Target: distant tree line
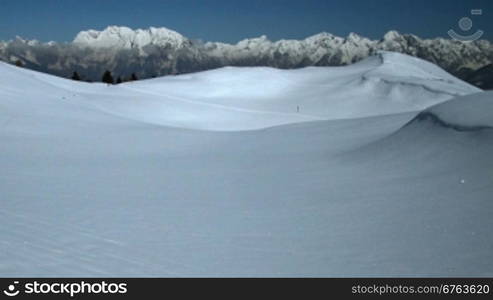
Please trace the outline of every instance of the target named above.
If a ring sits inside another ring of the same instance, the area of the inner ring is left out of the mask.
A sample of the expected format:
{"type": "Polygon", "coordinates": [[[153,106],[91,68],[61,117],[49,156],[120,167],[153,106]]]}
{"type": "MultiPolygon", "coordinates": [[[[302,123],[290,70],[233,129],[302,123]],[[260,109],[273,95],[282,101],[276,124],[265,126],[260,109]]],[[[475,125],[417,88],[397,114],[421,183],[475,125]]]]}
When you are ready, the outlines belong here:
{"type": "MultiPolygon", "coordinates": [[[[132,73],[129,77],[125,77],[119,76],[115,80],[111,71],[107,70],[103,73],[103,74],[101,78],[101,82],[109,84],[119,84],[124,82],[135,81],[139,80],[139,79],[136,74],[137,73],[132,73]]],[[[90,80],[85,80],[79,75],[80,74],[76,71],[75,70],[70,78],[73,80],[78,81],[82,81],[93,82],[90,80]]],[[[19,59],[18,59],[13,63],[17,66],[20,67],[24,67],[24,63],[19,59]]],[[[152,76],[153,79],[157,76],[152,76]]]]}
{"type": "MultiPolygon", "coordinates": [[[[130,81],[134,81],[138,80],[137,74],[133,73],[129,76],[131,77],[125,78],[121,78],[123,77],[119,76],[115,80],[111,71],[107,70],[103,73],[101,80],[103,83],[112,84],[117,84],[130,81]]],[[[77,71],[74,71],[72,77],[71,75],[71,79],[77,81],[81,81],[82,79],[80,75],[79,75],[77,71]]]]}
{"type": "MultiPolygon", "coordinates": [[[[101,78],[101,82],[109,84],[119,84],[124,82],[135,81],[139,80],[139,79],[136,74],[137,73],[132,73],[129,77],[125,77],[119,76],[115,79],[111,71],[107,70],[103,73],[103,74],[101,78]]],[[[93,82],[90,80],[84,80],[82,76],[76,71],[75,70],[70,78],[73,80],[78,81],[82,81],[93,82]]],[[[18,67],[24,67],[25,64],[19,59],[18,59],[13,63],[18,67]]],[[[153,78],[157,77],[155,75],[151,77],[153,78]]]]}

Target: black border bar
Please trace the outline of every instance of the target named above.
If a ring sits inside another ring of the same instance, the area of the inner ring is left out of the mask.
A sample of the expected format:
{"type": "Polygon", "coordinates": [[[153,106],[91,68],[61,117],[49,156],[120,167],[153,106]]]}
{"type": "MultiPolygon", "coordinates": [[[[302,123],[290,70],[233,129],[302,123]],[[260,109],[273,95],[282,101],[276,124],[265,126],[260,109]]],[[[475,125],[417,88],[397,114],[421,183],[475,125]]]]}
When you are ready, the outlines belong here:
{"type": "Polygon", "coordinates": [[[157,299],[173,299],[187,297],[195,299],[224,297],[230,299],[241,297],[256,299],[267,297],[275,297],[288,296],[293,299],[328,299],[334,297],[338,299],[391,298],[402,297],[420,299],[455,298],[472,297],[491,298],[493,294],[493,278],[0,278],[0,299],[157,299]],[[17,294],[8,297],[7,293],[17,294]]]}

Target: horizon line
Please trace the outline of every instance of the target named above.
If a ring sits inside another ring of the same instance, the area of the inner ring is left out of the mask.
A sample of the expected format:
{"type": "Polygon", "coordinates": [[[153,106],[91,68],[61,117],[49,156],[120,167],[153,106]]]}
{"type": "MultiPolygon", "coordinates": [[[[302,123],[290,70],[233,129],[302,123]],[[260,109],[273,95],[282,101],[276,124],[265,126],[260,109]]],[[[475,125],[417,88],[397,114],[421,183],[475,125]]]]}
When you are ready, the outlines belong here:
{"type": "MultiPolygon", "coordinates": [[[[187,39],[193,41],[197,41],[205,43],[209,42],[212,43],[220,43],[234,45],[246,40],[258,39],[263,38],[273,43],[281,41],[302,41],[318,35],[326,34],[338,38],[346,39],[353,35],[372,41],[378,41],[383,40],[386,35],[394,32],[402,36],[413,36],[423,40],[435,40],[439,39],[450,40],[455,40],[452,38],[443,36],[439,36],[424,38],[416,34],[408,32],[401,32],[395,29],[391,29],[387,31],[379,38],[374,39],[358,33],[354,31],[352,31],[345,36],[334,34],[328,31],[321,31],[317,33],[311,34],[303,38],[282,38],[273,40],[269,39],[268,35],[264,34],[256,36],[242,38],[236,42],[231,42],[207,40],[200,38],[190,38],[182,34],[178,31],[164,26],[156,27],[158,26],[150,26],[146,28],[133,28],[126,25],[109,25],[102,29],[93,29],[93,28],[82,30],[75,34],[72,40],[66,41],[49,40],[45,41],[35,38],[25,38],[20,35],[16,35],[12,38],[7,40],[0,40],[0,42],[12,42],[19,39],[23,41],[32,42],[38,42],[42,44],[56,43],[63,44],[72,44],[78,35],[83,32],[95,31],[99,33],[103,32],[111,28],[128,28],[134,32],[139,31],[147,31],[151,29],[163,29],[175,32],[187,39]]],[[[486,41],[492,43],[493,41],[485,38],[477,40],[479,41],[486,41]]]]}

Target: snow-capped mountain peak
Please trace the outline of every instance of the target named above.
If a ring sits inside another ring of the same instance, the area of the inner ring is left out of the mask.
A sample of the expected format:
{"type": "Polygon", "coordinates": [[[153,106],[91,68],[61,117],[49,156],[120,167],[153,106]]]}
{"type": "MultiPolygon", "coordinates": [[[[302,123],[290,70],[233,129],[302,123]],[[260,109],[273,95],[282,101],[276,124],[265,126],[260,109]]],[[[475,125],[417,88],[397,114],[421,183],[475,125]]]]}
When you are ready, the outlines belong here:
{"type": "Polygon", "coordinates": [[[303,40],[303,41],[310,44],[316,43],[314,44],[319,43],[323,41],[334,41],[332,40],[338,41],[342,41],[343,39],[330,33],[324,32],[322,32],[308,37],[303,40]]]}
{"type": "Polygon", "coordinates": [[[18,43],[27,44],[25,45],[34,46],[39,45],[40,43],[39,41],[34,39],[32,40],[25,39],[19,36],[16,36],[14,41],[18,43]]]}
{"type": "Polygon", "coordinates": [[[177,32],[163,27],[161,28],[150,27],[149,29],[139,29],[133,30],[130,28],[123,26],[110,26],[102,31],[93,30],[83,31],[76,36],[73,42],[75,45],[100,48],[122,48],[126,49],[137,48],[141,48],[150,44],[160,46],[181,47],[188,39],[177,32]]]}
{"type": "Polygon", "coordinates": [[[359,41],[363,39],[364,38],[359,35],[353,32],[351,32],[347,37],[346,39],[352,41],[359,41]]]}
{"type": "Polygon", "coordinates": [[[390,31],[389,31],[383,36],[383,40],[386,41],[391,41],[399,39],[403,38],[402,37],[402,36],[398,31],[392,30],[390,31]]]}
{"type": "Polygon", "coordinates": [[[259,49],[270,46],[271,42],[267,37],[266,35],[262,35],[262,36],[254,38],[246,39],[243,40],[238,42],[236,46],[240,49],[253,49],[251,50],[259,49]]]}

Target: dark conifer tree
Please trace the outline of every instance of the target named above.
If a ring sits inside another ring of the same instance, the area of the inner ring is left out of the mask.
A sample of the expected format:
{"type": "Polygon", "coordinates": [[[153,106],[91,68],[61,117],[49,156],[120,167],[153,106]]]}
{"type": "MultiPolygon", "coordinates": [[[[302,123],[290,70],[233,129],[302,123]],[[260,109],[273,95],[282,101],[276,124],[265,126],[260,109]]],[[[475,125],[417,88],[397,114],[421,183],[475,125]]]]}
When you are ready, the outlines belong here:
{"type": "Polygon", "coordinates": [[[120,76],[117,78],[116,84],[119,84],[123,82],[120,76]]]}
{"type": "Polygon", "coordinates": [[[131,76],[131,81],[135,81],[139,79],[138,78],[135,73],[132,73],[131,76]]]}
{"type": "Polygon", "coordinates": [[[113,84],[114,82],[113,76],[112,75],[110,71],[106,70],[103,75],[102,78],[102,82],[109,84],[113,84]]]}
{"type": "Polygon", "coordinates": [[[22,61],[18,59],[17,61],[16,59],[15,65],[19,67],[23,67],[23,65],[22,61]]]}
{"type": "Polygon", "coordinates": [[[71,79],[73,80],[80,81],[81,79],[79,75],[76,71],[74,71],[72,76],[71,79]]]}

